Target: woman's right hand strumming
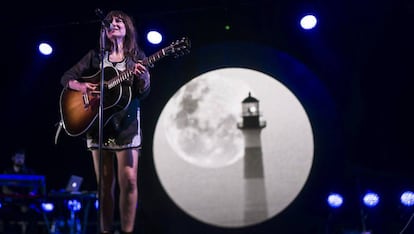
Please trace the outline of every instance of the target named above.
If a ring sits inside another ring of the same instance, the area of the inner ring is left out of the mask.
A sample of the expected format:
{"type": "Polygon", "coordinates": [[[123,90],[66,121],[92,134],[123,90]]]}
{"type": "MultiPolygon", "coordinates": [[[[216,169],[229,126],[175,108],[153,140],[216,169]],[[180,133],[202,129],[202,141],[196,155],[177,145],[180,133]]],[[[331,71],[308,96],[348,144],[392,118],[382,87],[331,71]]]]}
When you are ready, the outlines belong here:
{"type": "Polygon", "coordinates": [[[85,94],[86,94],[89,92],[93,91],[97,89],[98,84],[96,84],[88,82],[80,82],[76,80],[70,80],[68,84],[68,87],[74,90],[80,91],[81,92],[85,94]]]}

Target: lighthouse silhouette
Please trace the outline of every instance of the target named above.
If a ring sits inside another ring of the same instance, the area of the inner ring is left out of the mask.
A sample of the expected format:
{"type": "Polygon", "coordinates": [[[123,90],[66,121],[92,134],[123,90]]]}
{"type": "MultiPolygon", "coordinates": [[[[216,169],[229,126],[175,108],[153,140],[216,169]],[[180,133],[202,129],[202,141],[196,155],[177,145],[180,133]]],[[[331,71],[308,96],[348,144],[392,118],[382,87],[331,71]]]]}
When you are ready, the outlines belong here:
{"type": "Polygon", "coordinates": [[[266,193],[264,175],[264,170],[261,143],[261,130],[266,127],[266,122],[260,119],[259,102],[256,98],[252,97],[250,91],[247,98],[242,101],[242,121],[237,123],[237,127],[241,130],[244,136],[245,147],[244,154],[244,215],[243,219],[245,224],[252,224],[263,221],[268,217],[266,193]]]}

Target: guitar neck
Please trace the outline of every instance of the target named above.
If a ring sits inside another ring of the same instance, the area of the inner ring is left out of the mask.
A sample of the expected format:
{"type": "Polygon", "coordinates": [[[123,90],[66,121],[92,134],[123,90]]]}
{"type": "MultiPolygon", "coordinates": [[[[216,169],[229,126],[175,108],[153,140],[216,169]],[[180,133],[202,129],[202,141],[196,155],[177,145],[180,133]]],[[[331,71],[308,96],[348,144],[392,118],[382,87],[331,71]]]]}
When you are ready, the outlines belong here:
{"type": "Polygon", "coordinates": [[[143,62],[143,66],[144,65],[152,67],[154,64],[154,63],[163,58],[167,56],[166,50],[169,48],[167,47],[168,48],[164,48],[149,56],[143,59],[142,64],[143,62]]]}
{"type": "MultiPolygon", "coordinates": [[[[172,43],[168,46],[143,59],[142,64],[146,66],[153,67],[154,63],[165,57],[169,55],[174,54],[177,56],[178,53],[182,53],[187,52],[188,49],[190,45],[188,39],[184,37],[181,41],[177,41],[172,43]]],[[[116,86],[122,82],[130,78],[133,74],[134,69],[129,69],[124,72],[121,73],[107,82],[107,87],[110,89],[116,86]]]]}
{"type": "MultiPolygon", "coordinates": [[[[142,64],[147,66],[151,67],[155,64],[154,63],[167,56],[166,49],[169,47],[165,48],[164,48],[151,55],[147,57],[142,60],[142,64]]],[[[133,74],[134,69],[129,69],[108,81],[108,88],[110,89],[116,86],[122,82],[130,78],[133,74]]]]}

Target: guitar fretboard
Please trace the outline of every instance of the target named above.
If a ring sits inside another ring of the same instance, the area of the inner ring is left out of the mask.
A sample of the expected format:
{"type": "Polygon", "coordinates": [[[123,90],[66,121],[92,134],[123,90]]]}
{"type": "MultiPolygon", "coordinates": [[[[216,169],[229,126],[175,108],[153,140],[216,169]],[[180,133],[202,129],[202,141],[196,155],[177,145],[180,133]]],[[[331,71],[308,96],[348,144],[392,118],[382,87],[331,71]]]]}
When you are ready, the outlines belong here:
{"type": "MultiPolygon", "coordinates": [[[[130,78],[133,74],[134,68],[124,71],[107,82],[107,86],[109,90],[110,89],[116,86],[126,80],[130,78]]],[[[142,60],[143,65],[149,66],[152,67],[155,62],[156,62],[167,55],[165,52],[165,49],[167,48],[164,48],[151,55],[147,57],[142,60]]]]}
{"type": "Polygon", "coordinates": [[[160,49],[162,50],[158,51],[152,55],[148,57],[143,60],[143,64],[149,66],[153,66],[153,64],[162,58],[166,56],[165,49],[160,49]]]}
{"type": "MultiPolygon", "coordinates": [[[[178,52],[182,52],[189,49],[189,42],[187,38],[184,38],[180,41],[178,41],[162,49],[147,57],[142,60],[142,64],[146,66],[153,67],[154,63],[158,61],[168,55],[177,53],[178,52]]],[[[133,75],[134,68],[125,71],[114,77],[107,82],[107,85],[108,89],[115,87],[119,84],[128,79],[133,75]]]]}

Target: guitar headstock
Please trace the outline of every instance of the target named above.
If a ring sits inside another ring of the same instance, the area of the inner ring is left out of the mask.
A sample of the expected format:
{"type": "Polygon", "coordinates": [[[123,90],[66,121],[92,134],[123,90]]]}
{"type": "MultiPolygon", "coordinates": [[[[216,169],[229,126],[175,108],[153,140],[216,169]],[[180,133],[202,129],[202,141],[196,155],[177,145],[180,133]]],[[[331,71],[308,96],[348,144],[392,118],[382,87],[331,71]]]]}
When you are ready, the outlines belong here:
{"type": "Polygon", "coordinates": [[[171,43],[170,46],[167,47],[166,53],[168,53],[172,55],[176,58],[183,55],[187,54],[190,52],[191,44],[190,40],[186,37],[184,37],[181,39],[171,43]]]}

